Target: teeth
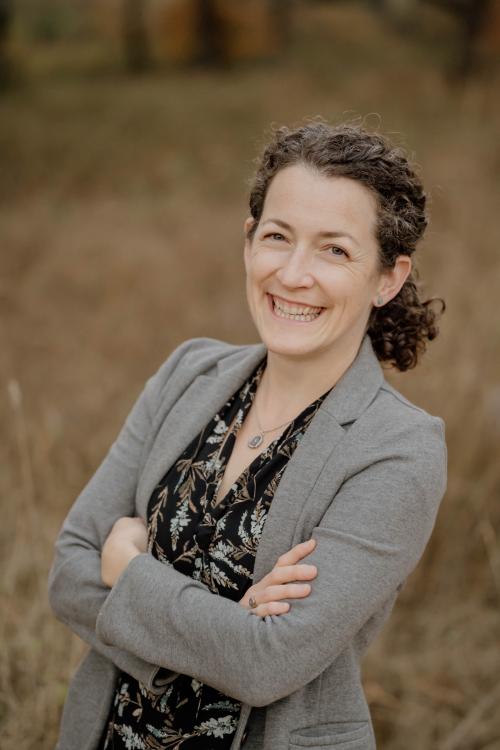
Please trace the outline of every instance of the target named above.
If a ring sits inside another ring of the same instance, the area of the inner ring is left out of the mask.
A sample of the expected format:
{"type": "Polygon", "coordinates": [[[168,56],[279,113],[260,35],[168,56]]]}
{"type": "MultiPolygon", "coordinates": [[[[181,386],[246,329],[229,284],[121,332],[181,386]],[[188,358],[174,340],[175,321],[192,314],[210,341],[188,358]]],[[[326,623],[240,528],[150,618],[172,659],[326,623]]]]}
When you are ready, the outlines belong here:
{"type": "Polygon", "coordinates": [[[296,316],[307,315],[311,314],[316,315],[321,312],[321,308],[304,306],[296,306],[288,305],[279,301],[273,296],[273,301],[276,308],[280,310],[281,312],[296,316]]]}
{"type": "Polygon", "coordinates": [[[321,308],[313,308],[304,306],[304,307],[299,308],[295,306],[287,307],[279,303],[273,296],[274,312],[280,317],[287,319],[308,322],[317,318],[321,312],[321,308]],[[300,313],[295,312],[300,310],[300,313]]]}

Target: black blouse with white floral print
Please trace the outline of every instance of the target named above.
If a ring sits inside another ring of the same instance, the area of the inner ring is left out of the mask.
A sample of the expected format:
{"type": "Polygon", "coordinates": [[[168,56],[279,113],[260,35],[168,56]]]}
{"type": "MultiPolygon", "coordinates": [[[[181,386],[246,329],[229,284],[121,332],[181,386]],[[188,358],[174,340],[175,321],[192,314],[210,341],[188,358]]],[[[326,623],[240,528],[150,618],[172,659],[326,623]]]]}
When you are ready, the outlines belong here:
{"type": "MultiPolygon", "coordinates": [[[[160,561],[203,583],[215,594],[239,601],[250,586],[256,552],[271,502],[288,461],[328,391],[304,409],[268,447],[255,457],[215,507],[217,490],[235,441],[235,435],[250,408],[267,360],[267,355],[239,389],[194,439],[154,489],[148,505],[148,551],[160,561]]],[[[98,749],[124,748],[131,750],[229,750],[236,729],[241,706],[240,702],[185,674],[178,675],[161,695],[152,694],[142,683],[122,671],[118,677],[114,697],[98,749]]]]}

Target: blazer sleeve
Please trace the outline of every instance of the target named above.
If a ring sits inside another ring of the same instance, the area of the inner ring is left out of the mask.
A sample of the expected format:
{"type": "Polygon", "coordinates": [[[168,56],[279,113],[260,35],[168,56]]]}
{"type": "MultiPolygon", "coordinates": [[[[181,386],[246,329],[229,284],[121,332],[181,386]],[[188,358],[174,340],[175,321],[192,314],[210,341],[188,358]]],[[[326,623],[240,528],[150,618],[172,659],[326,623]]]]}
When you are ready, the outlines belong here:
{"type": "Polygon", "coordinates": [[[135,515],[135,498],[139,473],[147,438],[150,433],[156,408],[163,388],[180,361],[197,339],[189,339],[176,348],[159,369],[148,381],[128,416],[122,429],[97,471],[77,498],[64,521],[55,544],[55,553],[48,579],[48,592],[49,602],[55,615],[100,654],[111,660],[116,666],[138,679],[152,691],[161,692],[162,688],[151,681],[158,669],[155,664],[123,647],[103,643],[95,634],[96,617],[111,590],[102,583],[100,554],[104,542],[118,517],[135,515]]]}
{"type": "Polygon", "coordinates": [[[205,586],[145,553],[133,559],[117,580],[97,616],[96,633],[103,643],[116,645],[149,662],[190,675],[251,706],[265,706],[293,692],[310,682],[332,663],[372,615],[390,599],[417,564],[431,534],[446,485],[446,451],[442,419],[414,410],[410,421],[391,432],[384,428],[376,459],[356,470],[343,482],[319,524],[311,532],[317,544],[304,561],[317,565],[318,572],[308,597],[291,600],[291,609],[285,615],[258,617],[231,600],[211,593],[205,586]]]}

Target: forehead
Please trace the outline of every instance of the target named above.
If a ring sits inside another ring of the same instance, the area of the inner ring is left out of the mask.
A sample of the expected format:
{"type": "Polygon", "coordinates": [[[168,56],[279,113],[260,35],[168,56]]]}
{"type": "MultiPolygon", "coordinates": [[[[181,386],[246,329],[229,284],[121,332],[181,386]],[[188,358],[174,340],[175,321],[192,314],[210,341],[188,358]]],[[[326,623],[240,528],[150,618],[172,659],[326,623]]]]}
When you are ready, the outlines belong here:
{"type": "Polygon", "coordinates": [[[314,231],[330,230],[335,231],[339,228],[338,224],[342,223],[343,228],[355,231],[359,235],[372,234],[375,228],[377,207],[375,196],[367,187],[353,179],[341,176],[325,176],[307,165],[299,164],[284,168],[275,175],[268,189],[261,221],[273,217],[283,219],[294,226],[299,224],[314,231]]]}

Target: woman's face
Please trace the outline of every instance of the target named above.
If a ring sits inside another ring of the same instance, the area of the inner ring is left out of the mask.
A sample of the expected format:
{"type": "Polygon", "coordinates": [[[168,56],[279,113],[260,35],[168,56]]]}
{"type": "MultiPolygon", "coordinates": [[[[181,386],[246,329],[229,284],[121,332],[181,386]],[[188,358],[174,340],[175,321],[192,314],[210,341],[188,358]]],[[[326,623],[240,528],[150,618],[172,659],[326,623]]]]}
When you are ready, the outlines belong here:
{"type": "MultiPolygon", "coordinates": [[[[383,275],[378,272],[378,248],[375,236],[376,216],[376,201],[370,191],[359,182],[346,177],[325,177],[304,164],[288,166],[278,172],[269,186],[262,215],[252,240],[245,239],[246,292],[251,314],[262,340],[270,351],[291,355],[349,354],[356,351],[363,337],[370,312],[378,293],[385,294],[385,303],[391,289],[391,272],[383,275]]],[[[245,232],[253,222],[250,216],[245,223],[245,232]]]]}

